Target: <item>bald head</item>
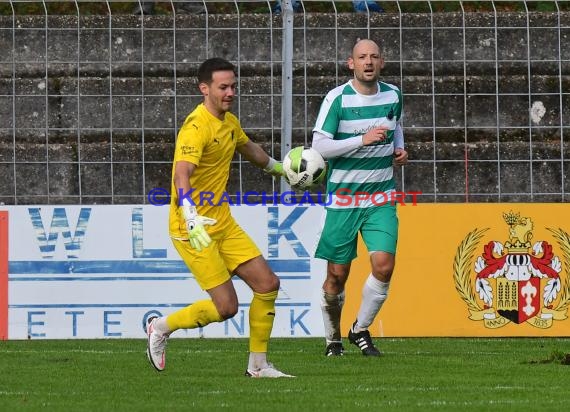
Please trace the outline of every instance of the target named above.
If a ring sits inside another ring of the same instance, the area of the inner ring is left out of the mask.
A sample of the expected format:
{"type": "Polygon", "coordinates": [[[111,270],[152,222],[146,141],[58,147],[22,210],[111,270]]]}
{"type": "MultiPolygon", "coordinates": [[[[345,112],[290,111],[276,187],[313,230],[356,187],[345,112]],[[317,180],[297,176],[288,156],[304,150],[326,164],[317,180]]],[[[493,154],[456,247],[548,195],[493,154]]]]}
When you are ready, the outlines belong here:
{"type": "Polygon", "coordinates": [[[381,55],[380,49],[377,43],[372,40],[368,39],[359,39],[353,47],[351,57],[354,58],[360,54],[370,54],[381,55]]]}
{"type": "Polygon", "coordinates": [[[377,83],[379,79],[380,73],[384,66],[384,61],[377,43],[369,39],[363,39],[356,42],[352,50],[352,54],[348,59],[348,68],[353,71],[354,78],[352,83],[354,88],[360,93],[365,94],[371,94],[376,93],[378,87],[377,83]]]}

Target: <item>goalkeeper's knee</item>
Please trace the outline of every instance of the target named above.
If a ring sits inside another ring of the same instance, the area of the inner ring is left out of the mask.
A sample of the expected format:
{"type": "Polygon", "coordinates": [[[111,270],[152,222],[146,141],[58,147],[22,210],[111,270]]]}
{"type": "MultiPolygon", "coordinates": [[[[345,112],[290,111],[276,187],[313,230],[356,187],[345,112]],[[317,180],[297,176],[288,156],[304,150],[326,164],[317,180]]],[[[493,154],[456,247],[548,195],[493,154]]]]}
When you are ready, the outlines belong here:
{"type": "Polygon", "coordinates": [[[217,310],[221,317],[225,320],[232,318],[237,314],[238,310],[238,306],[236,305],[227,305],[225,304],[221,306],[223,307],[216,306],[217,310]]]}

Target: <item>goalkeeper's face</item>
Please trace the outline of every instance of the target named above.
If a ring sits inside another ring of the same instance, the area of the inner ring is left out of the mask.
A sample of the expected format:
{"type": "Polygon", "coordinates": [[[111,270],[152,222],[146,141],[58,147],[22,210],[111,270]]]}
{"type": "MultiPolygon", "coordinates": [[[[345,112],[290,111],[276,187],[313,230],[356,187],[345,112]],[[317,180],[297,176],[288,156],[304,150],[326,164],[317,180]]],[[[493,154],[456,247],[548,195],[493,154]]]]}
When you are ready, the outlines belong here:
{"type": "Polygon", "coordinates": [[[231,109],[237,90],[237,82],[234,72],[230,70],[226,71],[215,71],[212,75],[212,80],[209,84],[205,83],[200,83],[200,89],[204,97],[204,104],[209,111],[216,116],[221,117],[231,109]]]}

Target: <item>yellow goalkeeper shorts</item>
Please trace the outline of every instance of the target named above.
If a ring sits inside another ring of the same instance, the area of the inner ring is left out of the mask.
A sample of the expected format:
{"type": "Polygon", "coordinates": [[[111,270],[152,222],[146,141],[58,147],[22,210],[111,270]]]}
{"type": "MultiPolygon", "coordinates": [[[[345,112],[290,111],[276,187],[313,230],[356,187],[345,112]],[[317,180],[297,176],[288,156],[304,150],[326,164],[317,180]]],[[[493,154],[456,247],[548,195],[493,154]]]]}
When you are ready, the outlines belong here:
{"type": "Polygon", "coordinates": [[[241,264],[261,255],[261,252],[252,240],[235,221],[221,234],[218,234],[208,247],[204,248],[199,252],[190,246],[189,241],[172,239],[175,247],[184,262],[196,279],[200,286],[204,290],[208,290],[220,285],[230,279],[235,269],[241,264]]]}

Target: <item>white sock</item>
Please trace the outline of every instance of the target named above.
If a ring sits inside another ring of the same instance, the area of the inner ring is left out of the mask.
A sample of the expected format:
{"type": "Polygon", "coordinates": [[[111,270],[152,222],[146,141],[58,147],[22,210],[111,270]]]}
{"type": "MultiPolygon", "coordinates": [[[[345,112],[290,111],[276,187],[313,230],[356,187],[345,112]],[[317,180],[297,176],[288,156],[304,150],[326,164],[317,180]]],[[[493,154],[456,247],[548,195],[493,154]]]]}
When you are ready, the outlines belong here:
{"type": "Polygon", "coordinates": [[[323,290],[321,290],[321,308],[323,316],[325,335],[327,345],[333,342],[341,342],[340,322],[342,309],[345,298],[345,293],[343,291],[337,295],[327,293],[323,290]]]}
{"type": "Polygon", "coordinates": [[[267,367],[268,365],[267,358],[267,354],[264,352],[250,352],[249,357],[248,366],[248,370],[256,371],[267,367]]]}
{"type": "Polygon", "coordinates": [[[367,330],[380,310],[387,297],[390,282],[383,282],[377,279],[371,274],[370,274],[365,283],[362,293],[362,299],[359,311],[357,316],[357,320],[356,324],[353,328],[353,332],[357,333],[362,331],[367,330]]]}

